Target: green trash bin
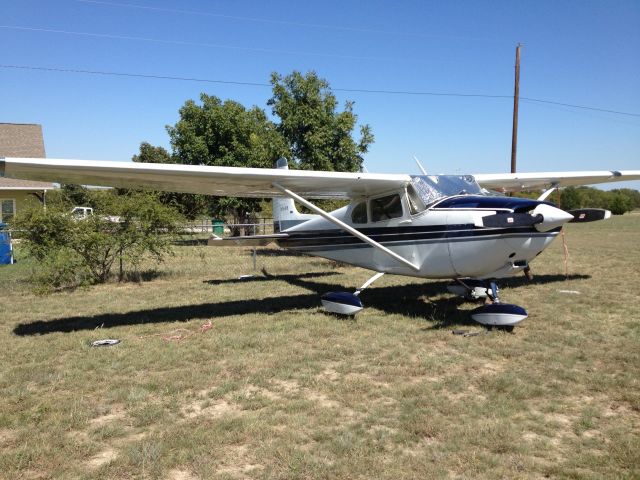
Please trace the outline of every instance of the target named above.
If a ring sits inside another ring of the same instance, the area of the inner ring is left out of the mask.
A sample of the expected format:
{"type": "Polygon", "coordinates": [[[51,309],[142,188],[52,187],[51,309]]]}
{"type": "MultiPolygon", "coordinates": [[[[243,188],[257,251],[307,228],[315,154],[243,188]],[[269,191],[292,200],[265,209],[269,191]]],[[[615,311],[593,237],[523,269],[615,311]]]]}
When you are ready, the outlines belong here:
{"type": "Polygon", "coordinates": [[[217,235],[223,235],[224,233],[224,221],[221,220],[217,220],[213,219],[212,222],[213,227],[212,228],[212,232],[217,235]]]}

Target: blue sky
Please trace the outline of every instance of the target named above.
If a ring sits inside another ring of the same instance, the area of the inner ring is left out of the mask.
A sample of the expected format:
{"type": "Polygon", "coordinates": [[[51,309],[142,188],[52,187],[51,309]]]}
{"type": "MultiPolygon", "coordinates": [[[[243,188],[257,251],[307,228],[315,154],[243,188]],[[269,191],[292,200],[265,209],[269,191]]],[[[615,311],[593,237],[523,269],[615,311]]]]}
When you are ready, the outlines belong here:
{"type": "MultiPolygon", "coordinates": [[[[636,1],[384,1],[326,0],[322,2],[283,1],[55,0],[0,0],[0,64],[129,73],[268,84],[270,72],[315,71],[337,89],[354,89],[498,95],[513,95],[514,46],[522,41],[521,96],[632,113],[625,115],[521,101],[518,152],[518,171],[609,169],[640,169],[640,3],[636,1]]],[[[143,140],[169,147],[165,126],[177,121],[179,107],[188,99],[197,99],[201,92],[265,108],[271,91],[268,87],[92,75],[0,68],[0,122],[42,123],[48,157],[117,160],[129,160],[143,140]]],[[[510,164],[512,99],[347,92],[337,91],[340,101],[353,100],[360,121],[371,125],[376,141],[364,159],[368,171],[418,173],[411,156],[417,155],[430,173],[507,172],[510,164]]],[[[640,189],[640,181],[623,185],[640,189]]]]}

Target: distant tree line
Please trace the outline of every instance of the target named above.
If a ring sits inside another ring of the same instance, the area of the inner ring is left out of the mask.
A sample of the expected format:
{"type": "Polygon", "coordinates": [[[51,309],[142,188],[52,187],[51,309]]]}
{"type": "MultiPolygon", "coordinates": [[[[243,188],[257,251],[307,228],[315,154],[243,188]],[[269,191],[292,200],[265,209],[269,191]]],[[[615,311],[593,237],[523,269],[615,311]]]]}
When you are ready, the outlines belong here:
{"type": "MultiPolygon", "coordinates": [[[[591,187],[583,186],[578,187],[568,187],[560,190],[559,206],[565,210],[570,210],[584,208],[600,208],[609,210],[615,215],[621,215],[629,211],[636,209],[640,209],[640,191],[626,188],[606,191],[591,187]]],[[[521,192],[516,195],[528,198],[537,198],[541,192],[521,192]]],[[[547,200],[558,203],[558,193],[554,192],[547,200]]]]}
{"type": "MultiPolygon", "coordinates": [[[[202,93],[199,103],[189,99],[179,110],[179,120],[175,125],[166,127],[171,142],[171,152],[143,141],[138,153],[132,157],[134,162],[243,167],[272,168],[281,156],[289,160],[290,168],[355,172],[361,170],[364,155],[374,140],[369,125],[361,125],[358,139],[352,137],[358,119],[353,110],[354,103],[348,100],[341,111],[338,107],[338,102],[327,81],[317,76],[315,72],[302,73],[295,71],[284,77],[276,73],[271,75],[272,95],[266,103],[271,109],[271,118],[263,109],[256,106],[248,108],[233,100],[225,100],[202,93]]],[[[221,218],[227,218],[235,223],[251,223],[256,212],[261,211],[261,201],[256,199],[225,198],[179,193],[162,193],[158,195],[162,202],[176,206],[183,215],[189,218],[205,215],[221,218]]]]}
{"type": "Polygon", "coordinates": [[[621,215],[629,211],[640,208],[640,192],[636,190],[625,188],[606,191],[590,187],[568,187],[562,191],[561,200],[561,207],[567,210],[581,208],[602,208],[610,210],[615,215],[621,215]]]}

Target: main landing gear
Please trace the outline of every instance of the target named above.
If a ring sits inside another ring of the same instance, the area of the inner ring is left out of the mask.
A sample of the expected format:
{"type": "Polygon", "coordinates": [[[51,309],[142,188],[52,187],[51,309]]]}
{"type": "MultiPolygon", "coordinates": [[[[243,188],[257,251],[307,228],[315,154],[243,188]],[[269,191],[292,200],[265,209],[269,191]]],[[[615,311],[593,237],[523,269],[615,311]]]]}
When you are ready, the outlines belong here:
{"type": "MultiPolygon", "coordinates": [[[[472,319],[490,328],[497,327],[510,332],[518,323],[527,318],[528,314],[523,308],[516,305],[501,303],[499,299],[499,290],[495,281],[476,280],[466,279],[456,279],[456,283],[448,287],[450,292],[475,300],[486,297],[486,304],[471,311],[472,319]]],[[[324,294],[321,298],[322,305],[327,311],[341,315],[353,316],[364,308],[359,296],[360,293],[378,279],[383,276],[384,272],[378,272],[353,293],[347,292],[331,292],[324,294]]]]}
{"type": "Polygon", "coordinates": [[[499,299],[499,290],[495,280],[485,282],[487,301],[483,306],[474,309],[471,313],[472,319],[490,328],[497,327],[505,330],[509,332],[513,331],[513,327],[529,316],[523,307],[515,305],[501,303],[499,299]]]}
{"type": "Polygon", "coordinates": [[[321,302],[323,306],[327,311],[341,315],[347,315],[351,316],[361,311],[364,307],[359,297],[360,293],[378,279],[384,275],[384,272],[378,272],[353,293],[347,292],[331,292],[324,294],[321,298],[321,302]]]}

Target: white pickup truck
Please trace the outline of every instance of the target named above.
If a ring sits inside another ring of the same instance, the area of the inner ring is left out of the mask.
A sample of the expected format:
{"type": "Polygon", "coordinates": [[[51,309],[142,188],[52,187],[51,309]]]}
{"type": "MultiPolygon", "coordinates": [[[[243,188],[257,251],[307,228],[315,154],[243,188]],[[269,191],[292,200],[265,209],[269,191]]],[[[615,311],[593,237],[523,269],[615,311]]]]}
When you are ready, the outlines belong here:
{"type": "MultiPolygon", "coordinates": [[[[72,217],[77,220],[84,220],[93,215],[94,213],[92,207],[85,207],[77,206],[72,209],[71,214],[72,217]]],[[[114,216],[104,216],[103,218],[109,221],[116,223],[120,222],[120,217],[114,216]]]]}
{"type": "Polygon", "coordinates": [[[72,209],[71,214],[75,219],[81,220],[85,219],[92,215],[93,215],[93,208],[89,207],[83,207],[77,206],[72,209]]]}

